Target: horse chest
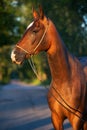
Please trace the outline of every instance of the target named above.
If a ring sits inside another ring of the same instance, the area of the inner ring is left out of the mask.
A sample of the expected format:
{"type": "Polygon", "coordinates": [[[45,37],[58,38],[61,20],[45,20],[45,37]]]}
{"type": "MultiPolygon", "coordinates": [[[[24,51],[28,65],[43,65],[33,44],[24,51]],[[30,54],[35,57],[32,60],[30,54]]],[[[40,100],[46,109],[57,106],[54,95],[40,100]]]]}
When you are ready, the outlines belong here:
{"type": "Polygon", "coordinates": [[[67,83],[63,84],[59,86],[56,87],[52,85],[54,84],[52,84],[48,93],[48,103],[51,110],[54,111],[52,110],[59,112],[61,110],[62,112],[66,110],[66,108],[70,109],[69,106],[77,109],[79,108],[81,100],[80,101],[81,97],[81,89],[78,89],[78,86],[76,89],[76,87],[72,89],[71,89],[70,85],[71,85],[73,84],[71,84],[67,83]]]}

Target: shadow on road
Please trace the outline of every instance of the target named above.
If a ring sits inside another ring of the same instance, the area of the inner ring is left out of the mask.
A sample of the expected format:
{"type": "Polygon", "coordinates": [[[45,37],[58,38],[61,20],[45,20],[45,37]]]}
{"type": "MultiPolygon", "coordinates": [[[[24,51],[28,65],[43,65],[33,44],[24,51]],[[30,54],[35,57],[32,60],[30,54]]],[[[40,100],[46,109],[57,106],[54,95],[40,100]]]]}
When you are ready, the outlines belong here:
{"type": "MultiPolygon", "coordinates": [[[[0,89],[0,130],[54,130],[52,125],[50,115],[50,111],[48,107],[46,98],[47,92],[48,91],[41,87],[33,87],[23,86],[15,84],[8,84],[10,85],[6,85],[1,91],[0,89]]],[[[64,129],[67,130],[72,130],[70,129],[71,127],[70,125],[67,121],[64,125],[64,129]]]]}
{"type": "MultiPolygon", "coordinates": [[[[42,127],[46,128],[44,127],[48,125],[51,123],[50,118],[51,117],[46,117],[48,118],[40,119],[38,121],[38,119],[35,121],[30,122],[26,124],[22,124],[24,125],[14,127],[12,130],[28,130],[26,129],[30,130],[34,130],[38,129],[36,130],[41,129],[42,130],[42,127]]],[[[48,130],[52,130],[54,129],[50,129],[48,130]]]]}

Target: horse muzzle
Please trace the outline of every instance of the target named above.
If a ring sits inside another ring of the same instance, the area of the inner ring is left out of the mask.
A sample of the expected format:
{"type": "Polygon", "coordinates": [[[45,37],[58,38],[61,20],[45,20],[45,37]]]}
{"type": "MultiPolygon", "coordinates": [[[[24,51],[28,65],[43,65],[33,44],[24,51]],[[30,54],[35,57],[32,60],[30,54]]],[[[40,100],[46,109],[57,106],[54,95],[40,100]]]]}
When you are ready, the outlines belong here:
{"type": "Polygon", "coordinates": [[[23,62],[26,57],[26,53],[22,51],[18,51],[17,49],[13,49],[11,53],[11,58],[12,62],[13,62],[19,65],[23,63],[23,62]]]}

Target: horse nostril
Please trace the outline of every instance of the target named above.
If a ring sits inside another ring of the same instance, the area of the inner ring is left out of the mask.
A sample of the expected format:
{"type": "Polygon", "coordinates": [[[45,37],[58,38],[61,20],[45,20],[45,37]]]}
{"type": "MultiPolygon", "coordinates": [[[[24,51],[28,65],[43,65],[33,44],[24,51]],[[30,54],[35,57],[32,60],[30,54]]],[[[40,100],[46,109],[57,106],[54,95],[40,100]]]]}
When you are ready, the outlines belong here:
{"type": "Polygon", "coordinates": [[[19,49],[13,49],[13,51],[11,53],[11,59],[13,63],[19,64],[23,63],[23,62],[26,57],[26,53],[22,51],[19,49]]]}

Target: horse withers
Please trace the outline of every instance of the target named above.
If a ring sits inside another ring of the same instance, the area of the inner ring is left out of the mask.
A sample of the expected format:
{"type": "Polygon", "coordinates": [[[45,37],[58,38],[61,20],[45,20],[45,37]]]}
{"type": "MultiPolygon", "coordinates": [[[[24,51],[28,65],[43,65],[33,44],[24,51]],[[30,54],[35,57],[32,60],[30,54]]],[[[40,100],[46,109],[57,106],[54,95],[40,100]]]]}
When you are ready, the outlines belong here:
{"type": "Polygon", "coordinates": [[[87,89],[86,82],[87,84],[86,77],[86,71],[84,71],[86,66],[83,66],[77,58],[72,56],[67,50],[58,33],[55,26],[52,21],[45,16],[41,7],[39,7],[39,13],[35,10],[33,8],[33,15],[34,19],[32,23],[28,26],[23,36],[20,41],[16,44],[14,49],[12,50],[11,57],[12,61],[16,63],[17,64],[21,64],[25,59],[29,58],[33,55],[37,54],[42,51],[46,51],[52,79],[51,82],[50,87],[47,98],[50,110],[51,110],[51,116],[53,125],[55,130],[63,130],[63,123],[66,118],[68,118],[74,130],[78,130],[82,129],[83,130],[87,130],[87,125],[86,116],[87,112],[86,108],[87,104],[87,89]]]}

